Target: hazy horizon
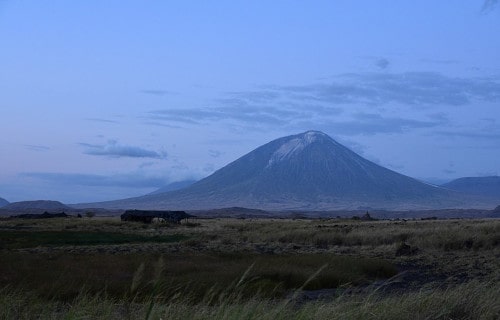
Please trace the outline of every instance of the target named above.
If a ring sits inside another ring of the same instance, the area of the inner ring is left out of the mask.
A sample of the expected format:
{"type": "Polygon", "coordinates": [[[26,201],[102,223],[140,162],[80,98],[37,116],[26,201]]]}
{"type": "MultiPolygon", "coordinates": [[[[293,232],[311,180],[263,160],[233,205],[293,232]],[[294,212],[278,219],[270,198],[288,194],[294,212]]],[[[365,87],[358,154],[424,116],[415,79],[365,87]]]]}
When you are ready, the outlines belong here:
{"type": "Polygon", "coordinates": [[[322,131],[367,159],[402,174],[433,183],[443,183],[460,177],[498,175],[500,152],[500,43],[497,34],[500,29],[500,9],[497,0],[457,2],[335,1],[291,2],[283,1],[242,3],[231,1],[195,2],[73,1],[0,1],[0,102],[3,118],[0,134],[0,197],[12,201],[47,199],[71,203],[111,200],[146,194],[174,181],[203,178],[261,145],[277,138],[311,130],[322,131]]]}

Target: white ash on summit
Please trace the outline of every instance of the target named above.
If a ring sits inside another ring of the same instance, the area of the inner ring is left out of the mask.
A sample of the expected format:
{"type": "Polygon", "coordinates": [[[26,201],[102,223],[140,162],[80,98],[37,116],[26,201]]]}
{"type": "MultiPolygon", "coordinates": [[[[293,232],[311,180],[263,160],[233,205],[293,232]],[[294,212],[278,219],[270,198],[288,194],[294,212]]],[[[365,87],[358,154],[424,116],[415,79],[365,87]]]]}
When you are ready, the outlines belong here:
{"type": "Polygon", "coordinates": [[[305,133],[294,138],[289,141],[284,143],[281,147],[273,153],[269,161],[268,166],[271,166],[277,162],[284,161],[296,154],[304,150],[305,147],[313,143],[319,139],[324,138],[330,138],[325,134],[318,131],[309,131],[305,133]]]}

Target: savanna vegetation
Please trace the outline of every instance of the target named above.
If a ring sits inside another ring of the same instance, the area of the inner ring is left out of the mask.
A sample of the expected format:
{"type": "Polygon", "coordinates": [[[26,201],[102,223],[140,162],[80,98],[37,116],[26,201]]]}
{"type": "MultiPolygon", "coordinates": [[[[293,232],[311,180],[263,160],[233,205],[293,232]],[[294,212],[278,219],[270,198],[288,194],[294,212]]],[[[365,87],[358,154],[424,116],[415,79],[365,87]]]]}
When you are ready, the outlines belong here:
{"type": "Polygon", "coordinates": [[[64,318],[69,319],[337,319],[498,319],[500,314],[500,220],[454,220],[364,221],[344,219],[311,220],[291,219],[200,219],[179,225],[122,222],[117,218],[87,217],[41,220],[0,219],[0,319],[64,318]]]}

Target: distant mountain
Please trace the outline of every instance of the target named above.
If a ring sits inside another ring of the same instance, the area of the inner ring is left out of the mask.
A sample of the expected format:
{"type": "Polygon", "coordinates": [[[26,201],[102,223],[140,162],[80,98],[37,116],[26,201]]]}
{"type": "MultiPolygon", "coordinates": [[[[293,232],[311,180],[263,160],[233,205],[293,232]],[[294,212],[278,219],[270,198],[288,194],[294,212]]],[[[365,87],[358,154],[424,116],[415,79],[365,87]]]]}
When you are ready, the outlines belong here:
{"type": "Polygon", "coordinates": [[[35,210],[40,211],[58,211],[71,210],[71,208],[57,201],[41,200],[34,201],[28,201],[14,202],[2,207],[2,210],[15,211],[31,211],[35,210]]]}
{"type": "Polygon", "coordinates": [[[165,186],[160,188],[157,190],[150,193],[148,194],[151,195],[158,194],[177,190],[182,189],[191,185],[195,183],[197,181],[195,180],[181,180],[183,181],[179,181],[171,183],[165,186]]]}
{"type": "Polygon", "coordinates": [[[447,183],[440,185],[443,187],[448,189],[466,193],[492,197],[497,198],[495,199],[500,200],[500,176],[488,176],[486,177],[466,177],[457,179],[447,183]]]}
{"type": "Polygon", "coordinates": [[[229,208],[223,208],[204,210],[194,210],[189,212],[197,217],[215,217],[220,218],[224,217],[241,218],[257,218],[272,217],[276,215],[271,212],[266,211],[258,209],[253,209],[238,207],[233,207],[229,208]]]}
{"type": "Polygon", "coordinates": [[[6,200],[2,198],[0,198],[0,208],[5,206],[9,204],[10,203],[6,200]]]}
{"type": "Polygon", "coordinates": [[[493,207],[498,204],[485,203],[477,197],[471,197],[439,187],[423,183],[380,166],[363,158],[334,140],[324,133],[316,131],[309,131],[304,133],[276,139],[254,150],[205,178],[181,190],[121,200],[79,206],[89,206],[109,208],[176,209],[192,210],[228,207],[241,207],[274,210],[292,209],[311,210],[355,209],[365,207],[391,209],[429,209],[455,207],[493,207]]]}

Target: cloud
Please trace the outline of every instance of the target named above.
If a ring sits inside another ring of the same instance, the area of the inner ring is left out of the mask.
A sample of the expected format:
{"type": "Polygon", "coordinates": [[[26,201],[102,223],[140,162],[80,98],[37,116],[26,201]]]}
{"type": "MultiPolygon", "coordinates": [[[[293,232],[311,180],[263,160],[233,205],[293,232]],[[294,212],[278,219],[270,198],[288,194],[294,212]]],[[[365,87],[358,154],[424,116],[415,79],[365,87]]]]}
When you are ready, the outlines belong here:
{"type": "Polygon", "coordinates": [[[438,126],[443,124],[443,120],[418,120],[399,117],[385,117],[379,114],[369,113],[358,113],[353,116],[355,120],[351,123],[347,122],[344,123],[349,124],[351,128],[362,127],[361,131],[365,134],[384,133],[399,133],[411,129],[429,128],[438,126]]]}
{"type": "Polygon", "coordinates": [[[475,174],[480,177],[485,177],[498,176],[498,172],[496,171],[480,171],[475,174]]]}
{"type": "Polygon", "coordinates": [[[394,170],[400,171],[406,168],[405,167],[405,166],[401,164],[388,163],[386,166],[394,170]]]}
{"type": "Polygon", "coordinates": [[[145,162],[139,165],[140,170],[141,169],[154,166],[154,165],[158,163],[155,162],[145,162]]]}
{"type": "Polygon", "coordinates": [[[163,127],[177,129],[182,128],[182,126],[169,124],[158,121],[146,121],[142,124],[149,125],[163,127]]]}
{"type": "Polygon", "coordinates": [[[498,0],[485,0],[483,3],[482,10],[481,8],[481,13],[486,14],[494,10],[497,4],[498,4],[498,0]]]}
{"type": "MultiPolygon", "coordinates": [[[[464,131],[439,130],[439,131],[434,132],[435,134],[455,138],[455,137],[466,138],[477,140],[477,139],[488,140],[493,140],[500,141],[500,132],[482,132],[468,131],[464,130],[464,131]]],[[[498,149],[498,146],[494,147],[498,149]]]]}
{"type": "Polygon", "coordinates": [[[390,63],[387,59],[383,58],[378,59],[375,63],[375,65],[381,69],[386,69],[390,64],[390,63]]]}
{"type": "Polygon", "coordinates": [[[430,118],[443,123],[448,122],[449,122],[449,118],[448,115],[442,112],[436,112],[438,113],[433,113],[426,115],[430,118]]]}
{"type": "MultiPolygon", "coordinates": [[[[443,125],[441,129],[445,131],[450,122],[446,108],[469,105],[481,101],[500,102],[500,78],[469,78],[451,77],[437,72],[407,72],[403,73],[374,72],[344,74],[313,84],[278,86],[274,85],[260,86],[254,90],[227,93],[212,102],[213,106],[206,106],[198,108],[168,108],[150,111],[146,116],[147,123],[158,125],[175,126],[195,126],[216,124],[236,129],[271,130],[296,130],[321,129],[341,135],[357,135],[402,133],[416,129],[434,128],[443,125]],[[409,116],[387,112],[398,109],[409,116]]],[[[381,61],[381,68],[388,65],[381,61]]]]}
{"type": "Polygon", "coordinates": [[[58,185],[71,186],[90,186],[113,187],[138,188],[147,188],[160,187],[170,182],[166,179],[157,177],[150,177],[140,173],[122,174],[108,176],[91,174],[69,173],[34,172],[20,173],[20,176],[25,177],[32,178],[58,185]]]}
{"type": "Polygon", "coordinates": [[[337,107],[314,103],[281,99],[277,99],[277,96],[264,92],[261,96],[254,92],[249,92],[248,96],[243,92],[238,93],[231,93],[230,96],[215,100],[216,107],[188,108],[173,108],[150,111],[146,116],[148,124],[160,125],[166,121],[170,127],[172,123],[191,125],[198,125],[209,124],[215,122],[229,122],[246,127],[283,127],[297,120],[310,119],[319,116],[330,116],[342,113],[342,109],[337,107]],[[266,97],[271,101],[265,101],[266,97]]]}
{"type": "Polygon", "coordinates": [[[203,170],[206,173],[211,173],[215,171],[215,168],[213,164],[209,163],[208,163],[204,165],[203,170]]]}
{"type": "Polygon", "coordinates": [[[217,158],[224,154],[225,153],[218,150],[209,150],[208,152],[211,157],[216,158],[217,158]]]}
{"type": "Polygon", "coordinates": [[[159,96],[163,96],[169,94],[175,94],[175,92],[166,90],[152,89],[147,89],[145,90],[141,90],[140,92],[145,94],[159,96]]]}
{"type": "Polygon", "coordinates": [[[107,123],[118,124],[119,122],[112,120],[97,118],[86,118],[83,120],[95,122],[107,123]]]}
{"type": "Polygon", "coordinates": [[[105,145],[97,145],[85,143],[79,143],[79,145],[85,148],[84,154],[92,155],[97,156],[105,156],[115,158],[129,157],[132,158],[144,158],[165,159],[168,155],[164,152],[158,153],[158,152],[151,150],[144,149],[140,147],[123,145],[119,145],[117,141],[111,140],[105,145]]]}
{"type": "Polygon", "coordinates": [[[271,101],[277,101],[281,96],[279,92],[272,91],[268,90],[257,91],[252,91],[229,92],[228,91],[227,95],[233,98],[246,101],[262,103],[263,102],[267,103],[271,101]]]}
{"type": "Polygon", "coordinates": [[[357,113],[352,115],[352,119],[346,120],[332,120],[326,119],[326,121],[318,122],[313,122],[307,121],[296,123],[301,128],[313,128],[329,132],[333,132],[337,135],[351,136],[358,135],[393,134],[398,134],[407,132],[416,129],[436,128],[443,125],[446,121],[433,119],[421,120],[399,117],[387,117],[379,114],[371,113],[357,113]]]}
{"type": "Polygon", "coordinates": [[[177,109],[173,109],[155,110],[149,112],[149,117],[154,120],[179,122],[183,123],[192,124],[200,124],[200,121],[204,121],[219,120],[226,118],[226,116],[220,112],[215,109],[205,108],[199,108],[177,109]]]}
{"type": "Polygon", "coordinates": [[[424,58],[419,60],[421,61],[421,62],[433,64],[438,64],[445,65],[456,64],[460,62],[456,60],[446,59],[434,59],[424,58]]]}
{"type": "Polygon", "coordinates": [[[347,147],[359,155],[366,157],[365,153],[367,149],[367,146],[353,140],[347,139],[340,137],[336,137],[336,140],[343,145],[347,147]]]}
{"type": "Polygon", "coordinates": [[[383,105],[394,103],[409,106],[456,106],[470,104],[472,99],[476,99],[494,102],[500,101],[500,84],[499,79],[492,78],[488,79],[480,78],[463,78],[449,77],[435,72],[408,72],[404,73],[354,73],[337,76],[329,83],[323,83],[311,85],[277,87],[276,89],[288,93],[297,99],[318,101],[339,104],[352,104],[383,105]]]}
{"type": "Polygon", "coordinates": [[[50,150],[51,148],[46,146],[38,145],[24,145],[25,148],[29,150],[34,151],[41,152],[50,150]]]}
{"type": "Polygon", "coordinates": [[[219,121],[235,121],[249,124],[260,125],[285,125],[287,121],[298,117],[300,112],[272,107],[251,106],[244,104],[237,105],[239,101],[220,101],[220,103],[226,105],[222,107],[210,108],[169,109],[157,110],[149,112],[149,117],[155,121],[168,121],[179,122],[187,124],[201,124],[219,121]],[[231,106],[232,102],[235,104],[231,106]]]}

